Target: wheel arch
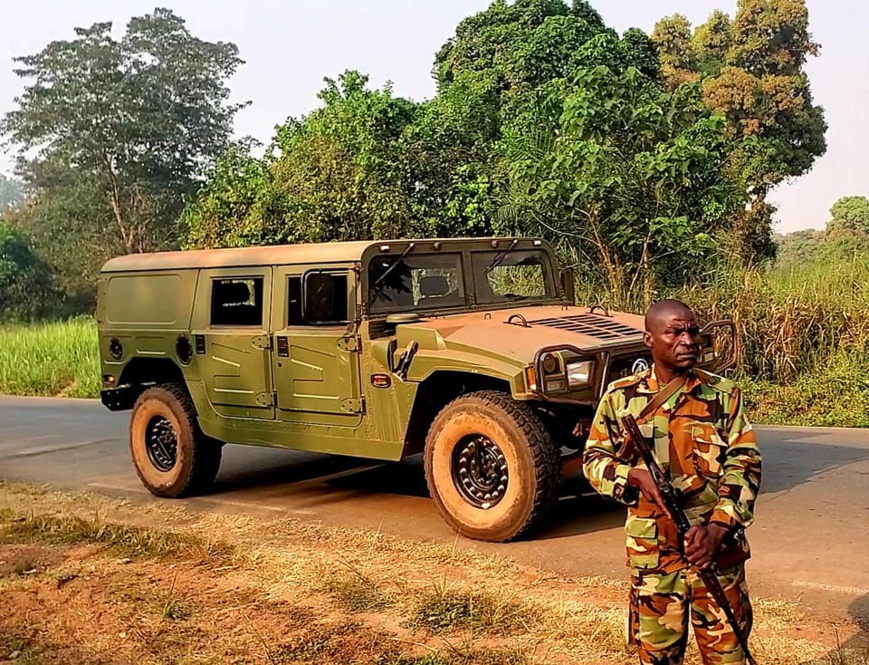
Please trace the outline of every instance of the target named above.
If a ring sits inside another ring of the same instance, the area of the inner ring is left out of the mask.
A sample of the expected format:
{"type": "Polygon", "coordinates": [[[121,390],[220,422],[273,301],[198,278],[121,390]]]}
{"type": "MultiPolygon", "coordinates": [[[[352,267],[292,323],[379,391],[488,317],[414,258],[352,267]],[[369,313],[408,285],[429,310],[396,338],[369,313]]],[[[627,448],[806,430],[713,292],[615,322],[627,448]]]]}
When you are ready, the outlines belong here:
{"type": "Polygon", "coordinates": [[[150,386],[165,384],[178,384],[186,389],[187,384],[182,370],[173,360],[166,358],[141,358],[137,357],[130,360],[125,366],[118,377],[117,388],[107,388],[101,391],[101,398],[104,405],[112,411],[131,410],[139,396],[150,386]]]}
{"type": "Polygon", "coordinates": [[[484,390],[493,390],[501,392],[509,396],[511,392],[511,386],[508,380],[488,375],[450,370],[440,370],[432,373],[419,384],[411,411],[405,438],[405,456],[423,452],[428,431],[437,414],[450,402],[461,395],[484,390]]]}
{"type": "Polygon", "coordinates": [[[119,385],[143,386],[149,384],[179,383],[186,384],[185,378],[181,369],[173,360],[166,358],[137,358],[132,359],[124,368],[118,380],[119,385]]]}

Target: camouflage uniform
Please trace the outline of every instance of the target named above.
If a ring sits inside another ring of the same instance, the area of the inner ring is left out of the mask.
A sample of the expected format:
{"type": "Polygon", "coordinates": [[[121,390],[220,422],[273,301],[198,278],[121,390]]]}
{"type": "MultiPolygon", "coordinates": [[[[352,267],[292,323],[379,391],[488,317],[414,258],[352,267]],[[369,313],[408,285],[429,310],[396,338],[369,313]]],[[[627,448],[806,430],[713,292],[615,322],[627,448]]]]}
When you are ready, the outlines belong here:
{"type": "MultiPolygon", "coordinates": [[[[622,439],[618,417],[629,412],[636,417],[661,388],[652,369],[612,383],[600,403],[583,457],[585,475],[598,492],[629,505],[626,523],[627,562],[632,571],[630,641],[638,645],[641,663],[678,665],[682,660],[687,640],[689,614],[705,663],[744,663],[744,655],[719,608],[683,558],[675,527],[671,520],[626,483],[631,465],[617,456],[622,439]]],[[[744,562],[750,555],[744,530],[753,520],[753,509],[761,479],[761,459],[754,433],[744,415],[740,392],[733,382],[713,375],[692,372],[682,389],[644,420],[638,420],[642,433],[653,440],[656,458],[684,498],[684,508],[693,525],[717,523],[729,529],[716,562],[721,573],[721,581],[746,636],[751,627],[751,609],[745,585],[744,562]]],[[[635,466],[645,468],[640,460],[635,466]]]]}

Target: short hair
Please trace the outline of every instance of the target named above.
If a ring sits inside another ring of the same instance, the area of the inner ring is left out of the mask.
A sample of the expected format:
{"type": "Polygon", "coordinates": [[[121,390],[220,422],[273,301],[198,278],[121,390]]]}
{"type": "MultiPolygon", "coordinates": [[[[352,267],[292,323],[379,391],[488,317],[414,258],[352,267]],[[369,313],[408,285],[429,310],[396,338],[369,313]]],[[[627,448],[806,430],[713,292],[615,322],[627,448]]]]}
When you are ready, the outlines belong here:
{"type": "Polygon", "coordinates": [[[650,322],[659,318],[665,314],[687,312],[693,316],[693,310],[682,301],[675,299],[662,300],[651,305],[646,312],[644,322],[646,331],[650,331],[650,322]]]}

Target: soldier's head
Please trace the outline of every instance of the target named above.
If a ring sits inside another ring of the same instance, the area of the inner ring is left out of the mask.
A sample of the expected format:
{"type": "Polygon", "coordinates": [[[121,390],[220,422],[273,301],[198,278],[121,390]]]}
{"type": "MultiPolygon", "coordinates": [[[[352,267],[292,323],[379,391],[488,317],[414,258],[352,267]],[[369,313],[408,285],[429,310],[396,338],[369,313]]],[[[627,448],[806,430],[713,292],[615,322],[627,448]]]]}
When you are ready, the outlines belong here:
{"type": "Polygon", "coordinates": [[[666,368],[677,373],[691,369],[699,361],[700,347],[698,336],[700,329],[692,311],[687,305],[677,300],[665,300],[654,304],[646,311],[645,322],[644,344],[651,350],[653,359],[657,366],[666,368]]]}

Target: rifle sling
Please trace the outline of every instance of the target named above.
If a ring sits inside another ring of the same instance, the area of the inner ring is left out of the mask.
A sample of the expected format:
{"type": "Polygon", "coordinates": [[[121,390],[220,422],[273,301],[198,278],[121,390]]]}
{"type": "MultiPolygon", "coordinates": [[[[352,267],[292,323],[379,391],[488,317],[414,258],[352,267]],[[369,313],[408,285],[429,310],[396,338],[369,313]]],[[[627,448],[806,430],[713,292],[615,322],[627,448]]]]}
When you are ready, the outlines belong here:
{"type": "Polygon", "coordinates": [[[637,416],[637,420],[645,422],[648,417],[654,413],[684,386],[687,381],[688,376],[687,373],[675,377],[649,401],[637,416]]]}

